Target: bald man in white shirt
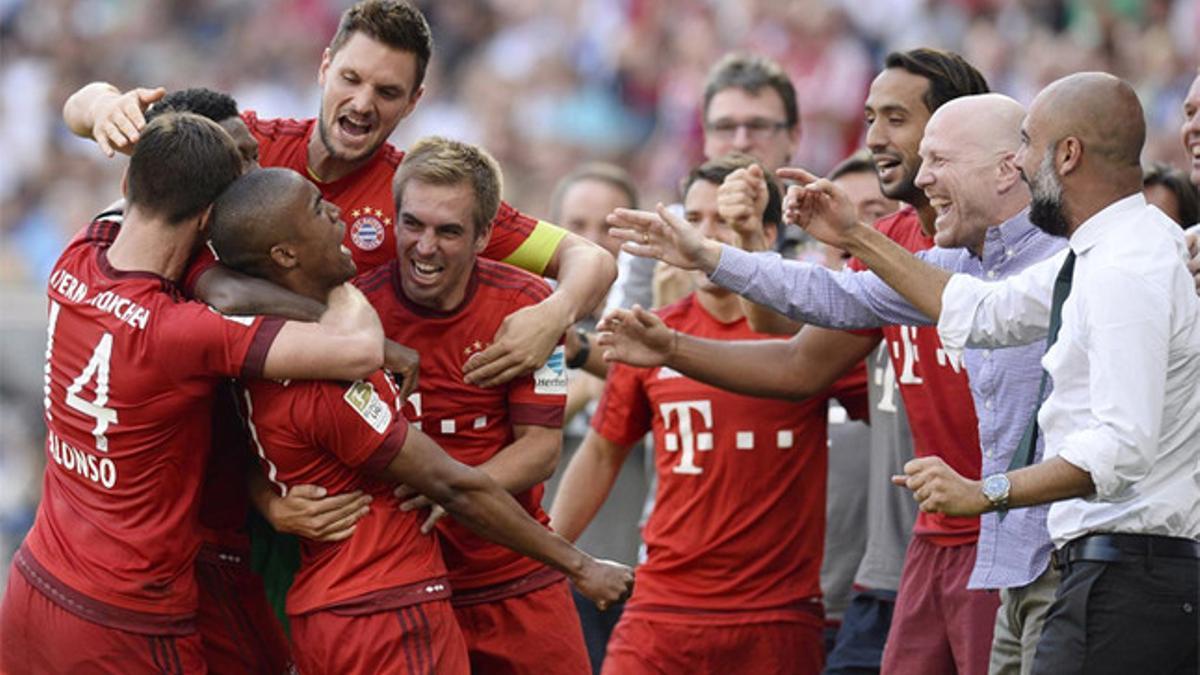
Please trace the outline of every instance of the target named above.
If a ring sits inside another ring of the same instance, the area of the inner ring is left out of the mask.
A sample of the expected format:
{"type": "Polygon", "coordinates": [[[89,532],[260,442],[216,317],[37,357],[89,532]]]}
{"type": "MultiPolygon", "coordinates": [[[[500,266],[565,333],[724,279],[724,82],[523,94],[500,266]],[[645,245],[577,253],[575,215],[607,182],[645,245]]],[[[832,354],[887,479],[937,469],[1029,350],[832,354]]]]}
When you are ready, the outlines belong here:
{"type": "Polygon", "coordinates": [[[1053,502],[1047,522],[1063,577],[1046,619],[1034,666],[1034,674],[1196,673],[1200,627],[1200,311],[1184,238],[1177,225],[1142,198],[1139,158],[1145,135],[1143,111],[1130,85],[1105,73],[1078,73],[1052,83],[1035,99],[1023,124],[1018,163],[1032,191],[1031,222],[1053,235],[1068,237],[1068,250],[1001,282],[987,282],[927,266],[869,228],[835,226],[830,186],[819,181],[807,186],[793,213],[814,235],[857,256],[929,316],[936,318],[945,349],[1012,346],[1048,338],[1043,364],[1054,389],[1036,417],[1045,442],[1045,462],[975,480],[964,479],[934,456],[911,461],[896,482],[911,489],[922,510],[962,516],[1053,502]]]}

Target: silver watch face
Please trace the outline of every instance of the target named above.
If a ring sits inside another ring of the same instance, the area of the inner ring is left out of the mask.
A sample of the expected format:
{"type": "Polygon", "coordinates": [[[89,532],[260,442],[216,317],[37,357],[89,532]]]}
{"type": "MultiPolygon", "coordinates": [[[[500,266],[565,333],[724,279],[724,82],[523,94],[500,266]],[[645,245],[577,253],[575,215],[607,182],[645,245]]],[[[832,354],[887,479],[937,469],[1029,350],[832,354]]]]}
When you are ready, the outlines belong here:
{"type": "Polygon", "coordinates": [[[994,474],[985,478],[982,485],[982,492],[990,501],[997,502],[1007,498],[1010,487],[1010,482],[1006,475],[1002,474],[994,474]]]}

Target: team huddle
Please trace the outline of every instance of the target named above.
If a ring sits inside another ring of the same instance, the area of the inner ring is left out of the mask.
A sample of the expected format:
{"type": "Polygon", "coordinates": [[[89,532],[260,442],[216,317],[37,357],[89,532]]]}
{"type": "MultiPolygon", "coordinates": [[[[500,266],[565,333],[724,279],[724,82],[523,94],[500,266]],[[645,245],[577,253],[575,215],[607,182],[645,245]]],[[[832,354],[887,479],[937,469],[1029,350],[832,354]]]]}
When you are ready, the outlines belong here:
{"type": "MultiPolygon", "coordinates": [[[[0,673],[589,673],[597,643],[604,673],[1195,673],[1200,522],[1200,245],[1141,195],[1142,108],[1127,83],[1104,73],[1080,73],[1050,84],[1028,109],[998,93],[960,56],[927,48],[891,54],[866,99],[868,160],[847,161],[826,179],[786,166],[799,132],[795,89],[769,60],[735,55],[716,65],[705,92],[705,160],[682,181],[680,207],[638,211],[635,196],[602,210],[622,255],[654,260],[677,289],[653,312],[631,303],[607,313],[595,331],[573,328],[630,278],[602,246],[504,203],[502,169],[482,147],[432,136],[401,152],[386,140],[420,100],[433,42],[424,16],[402,0],[364,0],[345,11],[317,72],[323,95],[316,119],[263,119],[219,92],[83,86],[63,106],[69,129],[129,158],[120,200],[104,209],[67,244],[49,279],[44,400],[47,464],[36,522],[15,557],[0,611],[0,673]],[[823,603],[831,403],[851,418],[871,421],[871,459],[861,491],[871,522],[835,638],[823,603]],[[599,513],[633,447],[649,435],[657,484],[638,571],[587,554],[573,544],[599,513]],[[546,513],[543,486],[561,462],[569,367],[600,378],[588,431],[546,513]],[[772,252],[796,225],[831,248],[834,266],[790,260],[772,252]],[[621,618],[599,634],[576,606],[572,593],[621,618]]],[[[1200,155],[1200,76],[1188,101],[1184,141],[1200,155]]],[[[622,187],[608,173],[580,175],[622,187]]]]}

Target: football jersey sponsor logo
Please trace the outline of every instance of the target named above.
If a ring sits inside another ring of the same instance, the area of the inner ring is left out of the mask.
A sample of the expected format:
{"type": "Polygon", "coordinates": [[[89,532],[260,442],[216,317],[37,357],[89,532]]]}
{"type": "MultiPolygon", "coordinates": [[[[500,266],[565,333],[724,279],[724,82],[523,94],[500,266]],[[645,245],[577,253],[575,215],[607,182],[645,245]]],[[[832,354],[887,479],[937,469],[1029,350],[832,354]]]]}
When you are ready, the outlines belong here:
{"type": "Polygon", "coordinates": [[[553,351],[545,365],[536,371],[534,375],[535,385],[535,393],[549,395],[567,395],[567,378],[565,367],[564,347],[560,344],[553,351]]]}
{"type": "Polygon", "coordinates": [[[351,385],[344,395],[344,400],[377,432],[381,434],[387,429],[392,419],[392,414],[389,408],[382,400],[371,383],[360,380],[351,385]]]}
{"type": "Polygon", "coordinates": [[[382,245],[385,239],[386,229],[390,226],[391,218],[383,218],[383,212],[378,209],[364,208],[351,211],[351,217],[354,218],[350,228],[351,240],[357,248],[367,251],[373,250],[382,245]]]}

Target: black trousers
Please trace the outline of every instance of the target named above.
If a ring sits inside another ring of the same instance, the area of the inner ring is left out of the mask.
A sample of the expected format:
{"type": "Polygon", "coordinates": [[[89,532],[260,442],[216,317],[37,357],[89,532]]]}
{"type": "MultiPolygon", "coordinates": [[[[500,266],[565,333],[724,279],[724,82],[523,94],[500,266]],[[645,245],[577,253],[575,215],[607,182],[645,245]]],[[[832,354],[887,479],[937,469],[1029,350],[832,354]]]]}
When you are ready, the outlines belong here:
{"type": "Polygon", "coordinates": [[[1197,674],[1200,628],[1200,560],[1145,555],[1139,559],[1119,562],[1076,561],[1066,564],[1054,603],[1047,613],[1033,668],[1033,675],[1143,675],[1164,674],[1193,675],[1197,674]]]}

